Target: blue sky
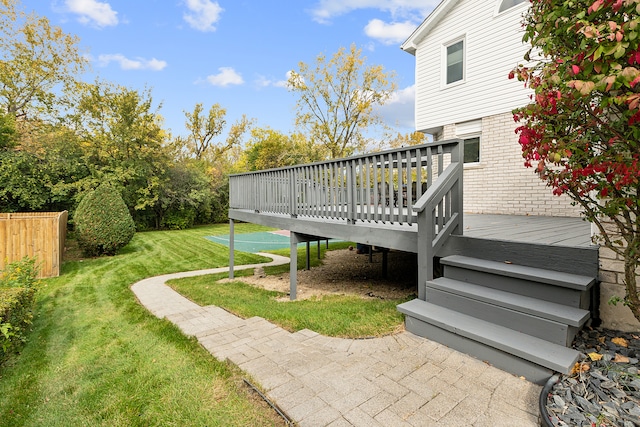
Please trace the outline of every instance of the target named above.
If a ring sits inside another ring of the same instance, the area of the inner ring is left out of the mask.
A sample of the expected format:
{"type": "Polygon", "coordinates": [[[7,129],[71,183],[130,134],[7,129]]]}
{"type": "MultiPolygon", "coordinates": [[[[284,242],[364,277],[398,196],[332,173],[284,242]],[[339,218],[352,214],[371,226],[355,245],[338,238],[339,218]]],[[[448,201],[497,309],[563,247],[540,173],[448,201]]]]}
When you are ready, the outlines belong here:
{"type": "Polygon", "coordinates": [[[332,55],[341,47],[349,47],[353,42],[362,49],[368,64],[380,64],[396,73],[398,91],[382,112],[386,122],[403,133],[414,131],[414,57],[400,50],[399,46],[436,6],[440,0],[49,0],[23,0],[24,9],[43,15],[66,32],[79,36],[82,48],[90,58],[92,70],[84,79],[91,82],[96,77],[135,89],[151,88],[155,104],[162,103],[161,113],[173,135],[184,135],[184,110],[191,111],[196,103],[202,102],[206,111],[215,102],[227,109],[227,124],[232,123],[244,114],[256,120],[256,126],[269,127],[287,133],[293,130],[295,98],[283,85],[288,70],[297,69],[300,61],[312,64],[318,54],[332,55]]]}

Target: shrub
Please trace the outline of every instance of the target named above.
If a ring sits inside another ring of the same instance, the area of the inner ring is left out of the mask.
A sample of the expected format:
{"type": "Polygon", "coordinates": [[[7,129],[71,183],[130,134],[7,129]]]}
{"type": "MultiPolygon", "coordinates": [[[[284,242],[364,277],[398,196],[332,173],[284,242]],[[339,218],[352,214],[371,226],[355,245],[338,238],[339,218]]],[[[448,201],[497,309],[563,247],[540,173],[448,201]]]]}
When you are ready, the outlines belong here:
{"type": "Polygon", "coordinates": [[[135,232],[135,224],[120,194],[114,187],[107,183],[103,183],[96,189],[86,194],[81,200],[75,213],[74,220],[78,243],[83,252],[88,256],[103,255],[114,255],[121,248],[129,243],[135,232]]]}
{"type": "Polygon", "coordinates": [[[165,214],[165,216],[162,221],[161,226],[163,228],[173,230],[180,230],[187,229],[193,226],[195,221],[196,213],[195,208],[186,207],[185,208],[175,209],[171,210],[165,214]]]}
{"type": "Polygon", "coordinates": [[[20,345],[26,341],[28,326],[32,323],[36,289],[38,284],[36,279],[37,270],[34,258],[25,257],[23,260],[9,264],[0,275],[0,363],[4,361],[10,353],[18,349],[20,345]]]}

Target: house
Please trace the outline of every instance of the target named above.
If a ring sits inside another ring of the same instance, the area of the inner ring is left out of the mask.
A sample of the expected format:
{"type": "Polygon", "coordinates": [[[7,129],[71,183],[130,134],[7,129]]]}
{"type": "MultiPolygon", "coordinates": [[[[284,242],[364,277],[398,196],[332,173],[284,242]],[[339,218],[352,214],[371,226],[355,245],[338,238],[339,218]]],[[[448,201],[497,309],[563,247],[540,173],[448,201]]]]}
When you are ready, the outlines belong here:
{"type": "MultiPolygon", "coordinates": [[[[525,168],[515,130],[517,126],[512,117],[511,111],[530,102],[531,91],[518,81],[507,77],[517,64],[524,62],[524,55],[528,48],[522,41],[522,19],[528,8],[529,0],[493,0],[489,1],[457,0],[443,0],[400,47],[416,57],[416,107],[415,114],[416,130],[432,135],[434,141],[453,138],[464,139],[464,212],[571,217],[581,216],[578,207],[572,206],[567,196],[553,196],[550,190],[535,174],[532,168],[525,168]]],[[[629,310],[621,306],[616,307],[607,303],[611,296],[624,296],[624,270],[619,259],[611,250],[600,248],[600,315],[606,327],[627,330],[637,330],[640,326],[629,310]]]]}
{"type": "MultiPolygon", "coordinates": [[[[335,238],[417,254],[418,272],[417,298],[397,307],[404,315],[407,330],[472,355],[535,382],[544,383],[554,371],[569,372],[580,355],[569,347],[577,331],[598,314],[598,266],[609,255],[590,243],[590,226],[579,219],[579,211],[567,200],[553,195],[531,169],[524,168],[511,111],[529,101],[529,91],[519,82],[507,78],[509,71],[517,65],[527,48],[521,42],[520,21],[528,2],[521,0],[444,0],[401,47],[416,57],[416,129],[434,136],[431,143],[316,163],[230,176],[230,274],[233,278],[233,222],[244,221],[289,230],[291,238],[290,295],[295,300],[298,242],[335,238]]],[[[615,291],[620,274],[613,272],[608,277],[615,291]]],[[[617,269],[621,262],[613,260],[604,267],[617,269]]]]}
{"type": "Polygon", "coordinates": [[[530,3],[525,0],[498,0],[484,1],[462,0],[443,0],[402,45],[402,49],[416,57],[415,79],[416,95],[415,130],[432,135],[434,141],[461,137],[465,142],[464,187],[466,212],[501,214],[560,216],[579,216],[579,210],[571,205],[567,197],[552,196],[550,191],[535,174],[533,168],[525,168],[515,130],[517,126],[513,119],[512,110],[530,102],[530,91],[516,79],[508,79],[509,72],[522,60],[527,47],[522,41],[522,18],[530,3]]]}

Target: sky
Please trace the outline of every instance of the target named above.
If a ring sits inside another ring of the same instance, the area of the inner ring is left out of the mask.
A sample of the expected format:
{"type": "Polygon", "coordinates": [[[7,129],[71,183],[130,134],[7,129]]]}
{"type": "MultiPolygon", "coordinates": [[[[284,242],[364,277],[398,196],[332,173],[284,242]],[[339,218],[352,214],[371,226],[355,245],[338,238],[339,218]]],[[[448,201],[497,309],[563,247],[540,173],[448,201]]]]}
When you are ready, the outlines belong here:
{"type": "Polygon", "coordinates": [[[184,112],[193,110],[196,103],[202,103],[206,112],[216,102],[227,110],[227,128],[244,114],[260,127],[268,127],[286,133],[293,132],[296,96],[284,86],[288,70],[298,70],[300,61],[313,65],[319,53],[331,57],[340,48],[354,44],[362,50],[368,65],[382,65],[386,71],[395,71],[398,89],[381,113],[386,123],[403,134],[414,131],[414,82],[415,58],[400,49],[400,45],[420,24],[440,1],[436,0],[22,0],[24,9],[44,16],[67,33],[79,36],[81,49],[90,60],[91,70],[82,79],[91,82],[97,78],[138,90],[151,89],[153,99],[173,136],[186,135],[184,112]]]}

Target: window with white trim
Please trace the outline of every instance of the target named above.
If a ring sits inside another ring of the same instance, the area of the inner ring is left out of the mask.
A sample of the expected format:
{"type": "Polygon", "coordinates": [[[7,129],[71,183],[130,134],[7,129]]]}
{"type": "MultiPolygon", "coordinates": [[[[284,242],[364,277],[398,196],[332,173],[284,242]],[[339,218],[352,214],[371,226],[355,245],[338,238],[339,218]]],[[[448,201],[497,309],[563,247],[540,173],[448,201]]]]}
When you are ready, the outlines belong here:
{"type": "Polygon", "coordinates": [[[459,82],[464,80],[464,66],[465,54],[464,38],[455,41],[445,46],[445,59],[446,63],[445,78],[445,84],[448,85],[454,83],[459,82]]]}
{"type": "Polygon", "coordinates": [[[526,1],[527,0],[502,0],[499,7],[498,12],[499,13],[501,13],[526,1]]]}

